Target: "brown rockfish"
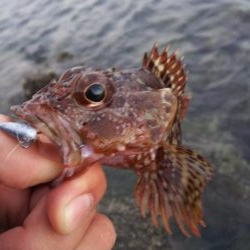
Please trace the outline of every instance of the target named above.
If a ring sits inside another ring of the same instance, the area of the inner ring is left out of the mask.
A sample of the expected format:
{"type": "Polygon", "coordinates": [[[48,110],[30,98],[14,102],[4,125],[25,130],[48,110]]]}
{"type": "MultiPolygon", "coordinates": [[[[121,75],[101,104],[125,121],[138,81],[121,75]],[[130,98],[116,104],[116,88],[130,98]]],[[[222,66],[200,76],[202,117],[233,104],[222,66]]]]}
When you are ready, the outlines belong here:
{"type": "Polygon", "coordinates": [[[181,58],[177,57],[176,53],[169,53],[168,48],[159,53],[156,44],[149,55],[145,54],[143,59],[141,68],[128,70],[112,68],[105,70],[77,67],[72,68],[63,73],[57,81],[53,81],[39,91],[28,101],[20,105],[11,108],[14,113],[43,133],[54,143],[59,146],[65,168],[65,175],[69,176],[97,162],[118,168],[124,168],[134,170],[138,176],[135,192],[135,197],[144,217],[148,208],[151,214],[153,225],[158,226],[158,215],[161,216],[166,231],[170,233],[169,218],[173,216],[183,234],[189,236],[188,227],[194,235],[200,236],[198,225],[206,225],[203,221],[201,198],[205,185],[212,177],[212,167],[201,155],[183,146],[181,140],[181,122],[185,115],[190,97],[184,94],[186,79],[186,72],[181,58]]]}

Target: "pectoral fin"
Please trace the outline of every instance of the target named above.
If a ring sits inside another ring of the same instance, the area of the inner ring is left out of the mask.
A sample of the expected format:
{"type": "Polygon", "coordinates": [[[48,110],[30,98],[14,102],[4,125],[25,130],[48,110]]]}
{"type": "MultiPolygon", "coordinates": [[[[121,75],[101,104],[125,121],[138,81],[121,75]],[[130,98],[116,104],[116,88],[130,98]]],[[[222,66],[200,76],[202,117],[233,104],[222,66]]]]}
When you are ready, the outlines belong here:
{"type": "Polygon", "coordinates": [[[167,143],[173,144],[176,145],[180,145],[182,142],[182,135],[181,124],[179,119],[175,119],[177,120],[174,122],[167,139],[167,143]]]}
{"type": "Polygon", "coordinates": [[[164,226],[167,232],[171,234],[171,230],[169,224],[169,218],[173,216],[183,234],[189,236],[187,229],[188,226],[194,235],[201,236],[198,227],[200,225],[205,226],[203,220],[201,198],[205,185],[211,178],[212,174],[212,167],[203,157],[189,149],[174,145],[175,146],[165,146],[158,149],[156,153],[156,158],[151,167],[143,171],[138,171],[139,178],[136,186],[135,195],[138,204],[141,208],[142,215],[145,216],[147,206],[149,209],[151,214],[153,225],[158,226],[157,216],[161,215],[164,226]]]}

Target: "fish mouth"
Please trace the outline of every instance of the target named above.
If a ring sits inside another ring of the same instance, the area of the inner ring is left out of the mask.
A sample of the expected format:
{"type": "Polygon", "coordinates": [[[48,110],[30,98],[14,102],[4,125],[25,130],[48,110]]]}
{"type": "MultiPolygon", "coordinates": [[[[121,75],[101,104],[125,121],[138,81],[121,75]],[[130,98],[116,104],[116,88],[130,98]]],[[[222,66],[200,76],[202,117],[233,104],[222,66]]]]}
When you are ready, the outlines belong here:
{"type": "Polygon", "coordinates": [[[53,110],[49,105],[45,104],[31,104],[26,103],[26,104],[14,106],[11,107],[11,111],[18,116],[34,127],[40,132],[47,136],[54,144],[58,145],[62,155],[64,165],[71,167],[78,166],[83,162],[81,149],[84,144],[82,139],[76,129],[70,121],[64,115],[53,110]]]}

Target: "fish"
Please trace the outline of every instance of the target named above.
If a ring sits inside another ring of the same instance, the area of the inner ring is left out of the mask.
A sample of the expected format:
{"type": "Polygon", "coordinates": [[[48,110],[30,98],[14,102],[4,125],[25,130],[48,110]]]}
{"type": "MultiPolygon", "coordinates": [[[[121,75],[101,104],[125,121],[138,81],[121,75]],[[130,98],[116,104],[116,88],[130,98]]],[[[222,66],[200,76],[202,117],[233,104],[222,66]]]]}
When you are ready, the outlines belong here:
{"type": "Polygon", "coordinates": [[[104,70],[79,66],[68,69],[56,80],[51,81],[43,88],[33,95],[31,99],[10,109],[19,117],[45,135],[60,149],[63,163],[67,172],[66,177],[74,175],[77,171],[82,171],[97,162],[119,169],[126,169],[133,170],[138,177],[135,187],[135,199],[143,217],[150,213],[153,225],[159,227],[159,217],[165,229],[171,235],[170,218],[174,219],[180,230],[186,236],[201,236],[200,227],[205,226],[202,209],[202,197],[206,184],[212,179],[213,167],[203,156],[182,144],[182,136],[181,123],[185,117],[191,97],[185,93],[187,75],[183,57],[177,56],[177,51],[171,53],[168,46],[160,52],[156,42],[151,51],[144,54],[141,67],[134,69],[127,69],[109,68],[104,70]]]}

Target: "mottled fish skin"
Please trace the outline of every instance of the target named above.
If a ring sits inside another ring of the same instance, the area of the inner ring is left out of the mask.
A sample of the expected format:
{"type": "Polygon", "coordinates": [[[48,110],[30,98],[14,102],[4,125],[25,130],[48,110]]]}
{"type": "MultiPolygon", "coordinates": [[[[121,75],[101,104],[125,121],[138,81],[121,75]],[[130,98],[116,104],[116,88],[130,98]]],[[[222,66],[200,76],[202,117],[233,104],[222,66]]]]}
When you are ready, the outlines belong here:
{"type": "Polygon", "coordinates": [[[134,170],[138,176],[135,192],[136,200],[142,211],[142,215],[146,215],[146,207],[150,212],[154,226],[158,226],[158,216],[161,216],[166,231],[170,233],[169,218],[174,218],[183,234],[190,236],[188,227],[194,235],[200,236],[198,225],[205,225],[202,214],[201,198],[205,185],[212,177],[212,167],[202,156],[189,149],[182,146],[181,137],[181,122],[184,118],[190,97],[185,94],[186,72],[181,58],[177,57],[176,53],[169,53],[168,47],[159,53],[156,43],[151,52],[144,55],[141,69],[123,70],[113,68],[105,70],[77,67],[67,70],[57,81],[53,81],[35,94],[32,99],[18,106],[11,107],[13,112],[49,137],[60,148],[66,169],[71,169],[69,176],[75,171],[80,171],[98,161],[117,168],[125,168],[134,170]]]}

